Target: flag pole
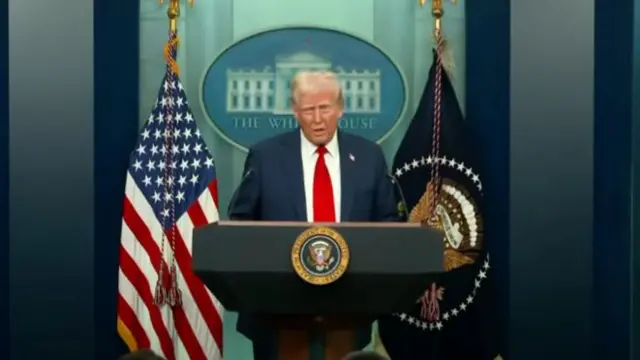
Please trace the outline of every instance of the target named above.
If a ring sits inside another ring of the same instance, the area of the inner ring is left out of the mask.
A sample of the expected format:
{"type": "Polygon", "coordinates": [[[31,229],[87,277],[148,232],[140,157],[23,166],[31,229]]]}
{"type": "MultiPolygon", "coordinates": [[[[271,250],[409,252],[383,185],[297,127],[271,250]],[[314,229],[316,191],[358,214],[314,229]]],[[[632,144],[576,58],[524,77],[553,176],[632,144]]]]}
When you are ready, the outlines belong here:
{"type": "MultiPolygon", "coordinates": [[[[167,10],[167,14],[169,21],[169,28],[170,32],[177,33],[177,20],[180,16],[180,0],[169,0],[169,5],[167,10]]],[[[195,0],[186,0],[189,6],[192,7],[194,6],[195,0]]],[[[159,4],[164,4],[165,0],[159,0],[159,4]]]]}
{"type": "MultiPolygon", "coordinates": [[[[431,0],[432,5],[431,8],[432,17],[434,18],[434,35],[437,39],[440,34],[441,36],[442,24],[442,18],[444,14],[443,0],[431,0]]],[[[418,0],[419,5],[422,7],[426,4],[427,0],[418,0]]],[[[452,4],[456,5],[457,0],[451,0],[452,4]]]]}

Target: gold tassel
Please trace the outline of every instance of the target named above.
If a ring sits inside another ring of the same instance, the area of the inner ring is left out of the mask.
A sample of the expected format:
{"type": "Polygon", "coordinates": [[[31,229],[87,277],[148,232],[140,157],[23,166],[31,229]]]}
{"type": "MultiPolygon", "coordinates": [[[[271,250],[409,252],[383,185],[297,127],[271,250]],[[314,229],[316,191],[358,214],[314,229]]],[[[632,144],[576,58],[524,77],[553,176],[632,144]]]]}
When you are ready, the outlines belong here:
{"type": "MultiPolygon", "coordinates": [[[[452,80],[455,72],[455,66],[453,50],[451,48],[448,43],[448,41],[443,35],[440,40],[441,42],[440,57],[442,61],[443,68],[452,80]]],[[[436,42],[438,41],[436,38],[436,42]]]]}
{"type": "Polygon", "coordinates": [[[164,56],[167,63],[171,70],[174,74],[178,75],[180,70],[179,69],[177,62],[177,60],[172,57],[172,50],[173,48],[177,48],[179,44],[179,40],[177,36],[175,38],[170,40],[165,44],[164,49],[164,56]]]}

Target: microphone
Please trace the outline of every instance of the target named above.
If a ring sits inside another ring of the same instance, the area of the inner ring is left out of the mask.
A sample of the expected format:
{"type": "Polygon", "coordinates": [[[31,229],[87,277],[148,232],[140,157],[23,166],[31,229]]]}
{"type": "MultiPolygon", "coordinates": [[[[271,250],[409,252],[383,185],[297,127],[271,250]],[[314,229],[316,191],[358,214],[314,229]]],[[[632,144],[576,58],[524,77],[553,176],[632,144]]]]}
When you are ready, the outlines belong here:
{"type": "Polygon", "coordinates": [[[403,208],[403,210],[400,214],[403,221],[408,221],[409,215],[409,211],[406,200],[403,193],[402,189],[399,184],[396,178],[389,172],[386,173],[386,174],[397,191],[400,197],[401,204],[403,208]]]}
{"type": "Polygon", "coordinates": [[[229,220],[233,220],[230,215],[232,210],[235,206],[238,199],[238,196],[247,179],[254,173],[254,169],[253,168],[249,168],[242,177],[238,186],[233,194],[228,206],[227,213],[229,217],[229,220]]]}

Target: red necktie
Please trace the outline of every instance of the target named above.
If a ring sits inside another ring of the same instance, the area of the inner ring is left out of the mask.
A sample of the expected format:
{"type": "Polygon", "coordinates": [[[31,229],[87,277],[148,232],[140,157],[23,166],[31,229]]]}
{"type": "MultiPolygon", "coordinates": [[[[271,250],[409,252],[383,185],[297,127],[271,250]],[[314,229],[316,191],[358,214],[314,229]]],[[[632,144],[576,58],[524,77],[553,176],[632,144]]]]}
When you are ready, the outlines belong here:
{"type": "Polygon", "coordinates": [[[330,175],[325,160],[325,155],[328,151],[323,145],[317,148],[318,157],[315,169],[313,187],[313,200],[314,222],[335,222],[335,214],[333,190],[330,175]]]}

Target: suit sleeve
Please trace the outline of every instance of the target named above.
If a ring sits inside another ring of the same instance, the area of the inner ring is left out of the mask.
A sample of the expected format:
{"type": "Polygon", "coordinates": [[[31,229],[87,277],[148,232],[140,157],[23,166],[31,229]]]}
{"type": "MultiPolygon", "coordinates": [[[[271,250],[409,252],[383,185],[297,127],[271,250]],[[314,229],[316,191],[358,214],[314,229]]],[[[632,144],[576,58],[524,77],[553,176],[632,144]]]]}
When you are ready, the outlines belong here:
{"type": "Polygon", "coordinates": [[[377,154],[376,169],[377,167],[376,184],[375,203],[373,211],[374,213],[373,220],[379,222],[399,222],[401,220],[398,214],[398,200],[396,194],[396,190],[389,173],[384,156],[381,149],[377,146],[377,154]]]}
{"type": "Polygon", "coordinates": [[[260,207],[260,174],[259,159],[255,150],[250,150],[245,161],[243,176],[230,202],[228,210],[228,216],[230,220],[260,220],[260,215],[259,211],[260,207]]]}

